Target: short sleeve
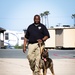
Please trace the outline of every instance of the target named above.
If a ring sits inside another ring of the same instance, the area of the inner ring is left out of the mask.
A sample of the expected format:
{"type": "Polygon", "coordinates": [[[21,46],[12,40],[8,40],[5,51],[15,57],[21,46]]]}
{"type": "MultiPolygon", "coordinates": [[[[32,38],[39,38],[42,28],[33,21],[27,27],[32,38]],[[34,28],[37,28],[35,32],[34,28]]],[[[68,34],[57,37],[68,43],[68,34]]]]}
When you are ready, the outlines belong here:
{"type": "Polygon", "coordinates": [[[43,28],[44,33],[43,31],[44,36],[48,36],[49,39],[50,37],[50,35],[47,28],[45,26],[43,27],[44,29],[43,28]]]}
{"type": "Polygon", "coordinates": [[[25,38],[29,39],[29,28],[28,28],[25,35],[25,38]]]}

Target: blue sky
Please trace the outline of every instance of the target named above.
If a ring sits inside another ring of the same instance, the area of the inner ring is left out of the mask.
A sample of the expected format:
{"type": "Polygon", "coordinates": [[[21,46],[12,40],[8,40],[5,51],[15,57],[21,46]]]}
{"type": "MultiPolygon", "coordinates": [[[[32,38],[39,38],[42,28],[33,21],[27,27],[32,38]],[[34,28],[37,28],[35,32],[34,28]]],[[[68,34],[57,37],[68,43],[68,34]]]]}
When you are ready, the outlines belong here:
{"type": "Polygon", "coordinates": [[[75,0],[0,0],[0,27],[2,27],[9,30],[14,30],[21,31],[26,28],[32,23],[33,23],[33,18],[35,14],[39,14],[45,11],[49,11],[50,12],[49,17],[49,27],[51,26],[55,26],[60,23],[61,26],[64,25],[64,24],[73,26],[74,22],[72,18],[71,17],[72,14],[75,14],[75,0]]]}

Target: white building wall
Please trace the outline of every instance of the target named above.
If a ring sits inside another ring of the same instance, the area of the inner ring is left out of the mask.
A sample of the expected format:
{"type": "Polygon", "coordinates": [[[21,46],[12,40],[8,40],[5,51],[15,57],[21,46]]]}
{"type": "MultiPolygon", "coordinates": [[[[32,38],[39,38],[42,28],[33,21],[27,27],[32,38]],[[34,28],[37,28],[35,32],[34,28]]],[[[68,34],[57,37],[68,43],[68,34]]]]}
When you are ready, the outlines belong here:
{"type": "Polygon", "coordinates": [[[14,46],[18,44],[19,46],[23,45],[23,39],[22,41],[21,37],[24,37],[24,32],[17,31],[13,31],[7,30],[6,32],[5,30],[4,37],[4,45],[6,45],[11,44],[9,45],[14,46]],[[8,33],[9,35],[9,39],[7,40],[5,40],[5,33],[8,33]]]}
{"type": "Polygon", "coordinates": [[[0,36],[0,40],[3,40],[3,34],[1,32],[0,36]]]}
{"type": "Polygon", "coordinates": [[[75,29],[71,28],[67,29],[63,29],[63,47],[66,48],[73,48],[74,47],[75,49],[75,29]]]}
{"type": "Polygon", "coordinates": [[[54,48],[55,48],[55,29],[49,29],[48,32],[49,30],[50,38],[46,40],[45,45],[45,47],[54,48]]]}

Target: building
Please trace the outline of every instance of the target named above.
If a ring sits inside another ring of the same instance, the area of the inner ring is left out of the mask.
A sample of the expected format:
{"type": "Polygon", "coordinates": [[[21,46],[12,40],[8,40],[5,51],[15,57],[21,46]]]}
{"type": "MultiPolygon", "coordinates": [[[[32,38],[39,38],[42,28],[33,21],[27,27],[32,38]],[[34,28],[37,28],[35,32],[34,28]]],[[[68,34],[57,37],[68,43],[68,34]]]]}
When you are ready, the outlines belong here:
{"type": "Polygon", "coordinates": [[[52,28],[48,29],[48,30],[50,34],[50,38],[47,40],[46,39],[45,46],[47,48],[55,48],[56,47],[55,42],[55,29],[53,28],[52,28]]]}
{"type": "Polygon", "coordinates": [[[17,45],[19,46],[23,45],[24,36],[24,32],[22,31],[14,31],[6,30],[4,33],[4,45],[9,47],[17,45]]]}
{"type": "Polygon", "coordinates": [[[0,27],[0,49],[4,47],[4,33],[6,30],[4,28],[0,27]]]}
{"type": "Polygon", "coordinates": [[[60,27],[58,28],[52,28],[48,29],[50,34],[51,38],[48,39],[45,43],[46,43],[46,47],[53,48],[75,48],[75,28],[65,27],[61,27],[63,28],[60,27]]]}

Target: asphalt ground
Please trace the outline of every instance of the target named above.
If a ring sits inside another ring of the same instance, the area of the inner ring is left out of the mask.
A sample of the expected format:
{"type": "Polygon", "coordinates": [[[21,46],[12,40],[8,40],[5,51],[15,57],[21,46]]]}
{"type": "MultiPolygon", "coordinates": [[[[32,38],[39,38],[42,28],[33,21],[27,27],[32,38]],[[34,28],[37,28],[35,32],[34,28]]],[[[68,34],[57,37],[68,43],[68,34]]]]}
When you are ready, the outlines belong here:
{"type": "MultiPolygon", "coordinates": [[[[8,49],[6,50],[7,49],[0,49],[0,75],[32,75],[32,72],[30,68],[29,63],[27,59],[27,50],[25,54],[21,51],[23,50],[8,49]]],[[[55,75],[75,75],[75,50],[49,50],[49,57],[52,58],[54,66],[54,69],[55,75]]],[[[48,68],[47,75],[52,75],[49,69],[48,68]]]]}

